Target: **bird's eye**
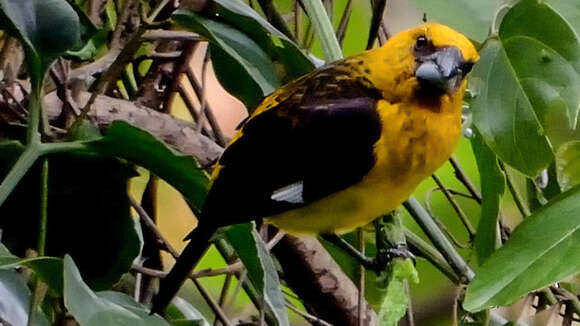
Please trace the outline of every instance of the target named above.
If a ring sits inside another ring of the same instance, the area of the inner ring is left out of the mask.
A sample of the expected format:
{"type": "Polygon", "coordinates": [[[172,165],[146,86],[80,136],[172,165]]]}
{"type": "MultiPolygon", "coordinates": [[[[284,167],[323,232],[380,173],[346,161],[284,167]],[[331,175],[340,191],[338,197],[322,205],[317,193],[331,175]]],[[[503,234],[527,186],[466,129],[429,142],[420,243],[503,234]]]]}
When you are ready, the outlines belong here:
{"type": "Polygon", "coordinates": [[[429,41],[427,37],[423,35],[421,35],[416,39],[415,48],[418,50],[426,48],[429,44],[429,41]]]}
{"type": "Polygon", "coordinates": [[[460,68],[464,75],[468,74],[471,71],[473,67],[473,63],[469,62],[467,62],[463,64],[462,63],[461,68],[460,68]]]}

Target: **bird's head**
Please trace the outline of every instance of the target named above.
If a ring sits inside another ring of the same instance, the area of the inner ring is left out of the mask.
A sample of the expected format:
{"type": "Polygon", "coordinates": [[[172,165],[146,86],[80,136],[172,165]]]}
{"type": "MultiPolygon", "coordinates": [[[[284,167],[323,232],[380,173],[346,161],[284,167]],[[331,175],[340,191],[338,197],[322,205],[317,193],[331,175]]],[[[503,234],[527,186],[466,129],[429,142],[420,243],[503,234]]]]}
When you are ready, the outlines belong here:
{"type": "Polygon", "coordinates": [[[381,62],[382,69],[387,69],[382,73],[378,71],[374,74],[375,84],[385,93],[395,98],[403,98],[407,96],[423,95],[428,96],[440,96],[446,94],[454,94],[462,87],[465,77],[479,58],[478,54],[472,43],[462,34],[444,25],[432,23],[401,32],[390,38],[387,43],[375,51],[372,55],[381,62]]]}

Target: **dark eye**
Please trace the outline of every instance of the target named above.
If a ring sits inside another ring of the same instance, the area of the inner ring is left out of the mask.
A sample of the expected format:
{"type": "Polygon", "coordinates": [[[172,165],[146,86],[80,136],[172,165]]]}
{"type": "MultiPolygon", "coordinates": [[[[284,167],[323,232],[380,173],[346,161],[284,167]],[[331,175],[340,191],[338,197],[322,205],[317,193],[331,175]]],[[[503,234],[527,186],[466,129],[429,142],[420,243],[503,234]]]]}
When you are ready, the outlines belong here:
{"type": "Polygon", "coordinates": [[[463,74],[464,75],[468,74],[472,69],[473,65],[473,63],[469,62],[465,62],[467,63],[462,64],[460,68],[463,74]]]}
{"type": "Polygon", "coordinates": [[[429,41],[427,37],[423,35],[421,35],[416,39],[415,48],[419,50],[422,49],[426,48],[429,44],[429,41]]]}

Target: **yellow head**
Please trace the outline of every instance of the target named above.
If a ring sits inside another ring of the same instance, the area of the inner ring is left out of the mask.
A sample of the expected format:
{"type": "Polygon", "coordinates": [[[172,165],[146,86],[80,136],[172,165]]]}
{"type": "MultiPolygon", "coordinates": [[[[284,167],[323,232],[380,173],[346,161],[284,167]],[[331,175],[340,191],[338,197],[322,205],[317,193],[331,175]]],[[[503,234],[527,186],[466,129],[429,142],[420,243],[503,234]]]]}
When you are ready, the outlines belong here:
{"type": "Polygon", "coordinates": [[[370,77],[371,81],[382,91],[385,99],[395,101],[418,96],[440,96],[446,94],[453,94],[462,88],[465,76],[480,57],[472,44],[465,36],[446,26],[432,23],[401,32],[389,39],[387,43],[378,49],[369,51],[368,55],[375,66],[370,77]]]}

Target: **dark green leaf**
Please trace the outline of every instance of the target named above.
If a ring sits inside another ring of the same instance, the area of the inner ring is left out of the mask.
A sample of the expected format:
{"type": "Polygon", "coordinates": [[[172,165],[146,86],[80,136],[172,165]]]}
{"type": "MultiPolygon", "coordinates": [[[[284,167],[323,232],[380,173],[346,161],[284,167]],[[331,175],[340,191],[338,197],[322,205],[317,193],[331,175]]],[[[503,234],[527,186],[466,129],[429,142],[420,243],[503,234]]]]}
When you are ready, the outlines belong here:
{"type": "Polygon", "coordinates": [[[498,230],[498,221],[500,209],[501,198],[505,190],[505,176],[498,164],[496,156],[484,142],[480,134],[475,130],[474,137],[470,140],[479,171],[482,194],[481,216],[479,222],[475,239],[475,249],[478,259],[480,265],[500,246],[500,240],[498,230]]]}
{"type": "Polygon", "coordinates": [[[248,271],[248,278],[263,297],[266,308],[271,311],[276,318],[277,324],[281,326],[290,325],[287,317],[281,287],[276,269],[273,261],[264,242],[251,223],[232,226],[226,232],[227,239],[235,249],[248,271]]]}
{"type": "Polygon", "coordinates": [[[181,26],[203,35],[211,43],[214,56],[212,62],[218,78],[225,89],[241,100],[251,110],[260,102],[263,97],[271,93],[281,85],[277,76],[273,62],[267,55],[251,38],[237,30],[225,24],[202,17],[194,13],[181,10],[178,10],[173,16],[174,21],[181,26]],[[216,47],[222,51],[215,51],[216,47]]]}
{"type": "MultiPolygon", "coordinates": [[[[66,253],[71,254],[76,260],[90,285],[102,289],[108,288],[127,272],[140,249],[140,241],[135,229],[135,223],[130,214],[127,192],[127,180],[135,174],[134,170],[114,159],[91,155],[58,154],[50,155],[47,241],[46,254],[55,257],[62,257],[66,253]]],[[[25,176],[8,199],[0,208],[0,227],[3,231],[3,241],[17,256],[24,256],[26,248],[36,248],[39,214],[39,193],[40,167],[37,163],[25,176]]],[[[13,152],[13,157],[19,149],[16,145],[5,145],[0,152],[0,177],[6,174],[13,161],[8,153],[13,152]]]]}
{"type": "Polygon", "coordinates": [[[483,264],[467,289],[465,300],[462,306],[469,311],[478,311],[489,307],[510,304],[529,291],[538,289],[576,274],[580,271],[580,261],[577,254],[580,250],[580,191],[580,187],[575,187],[551,200],[549,204],[541,208],[519,225],[505,244],[500,248],[483,264]]]}
{"type": "Polygon", "coordinates": [[[462,32],[470,38],[479,42],[483,42],[489,33],[491,22],[498,2],[486,0],[482,1],[460,0],[412,0],[411,2],[421,11],[425,13],[429,22],[438,22],[446,24],[455,29],[462,32]]]}
{"type": "MultiPolygon", "coordinates": [[[[0,270],[0,315],[7,325],[27,325],[30,306],[30,292],[25,282],[20,274],[13,270],[0,270]]],[[[45,315],[41,311],[37,311],[33,320],[36,321],[30,326],[49,326],[50,324],[45,315]]]]}
{"type": "Polygon", "coordinates": [[[556,155],[556,168],[558,182],[563,191],[567,190],[576,185],[580,184],[580,141],[576,140],[577,141],[571,141],[564,144],[560,147],[556,155]]]}
{"type": "Polygon", "coordinates": [[[115,121],[106,132],[104,138],[86,143],[89,149],[101,154],[122,158],[145,168],[166,181],[182,193],[197,214],[201,210],[207,192],[209,179],[206,173],[201,170],[193,157],[180,154],[171,149],[161,141],[146,131],[135,127],[125,122],[115,121]]]}
{"type": "Polygon", "coordinates": [[[310,60],[294,42],[274,27],[254,10],[245,3],[239,0],[216,0],[209,3],[211,4],[202,10],[201,14],[211,19],[218,19],[225,22],[241,31],[257,43],[270,57],[275,62],[279,62],[286,68],[280,79],[287,82],[303,75],[314,69],[314,66],[310,60]]]}
{"type": "Polygon", "coordinates": [[[0,25],[19,38],[22,42],[26,50],[30,73],[40,78],[44,71],[55,58],[71,48],[82,46],[81,33],[81,26],[78,15],[68,2],[64,0],[0,0],[0,25]]]}
{"type": "Polygon", "coordinates": [[[580,35],[580,2],[573,0],[551,0],[547,2],[552,7],[565,18],[566,22],[570,24],[575,30],[577,35],[580,35]]]}
{"type": "Polygon", "coordinates": [[[146,326],[165,326],[169,325],[165,320],[157,315],[150,315],[148,309],[124,294],[115,292],[104,292],[96,294],[85,284],[78,269],[70,256],[66,255],[64,259],[64,302],[65,306],[78,322],[84,326],[97,326],[108,325],[131,326],[139,325],[146,326]]]}
{"type": "Polygon", "coordinates": [[[0,269],[4,270],[24,266],[30,268],[38,277],[42,281],[49,286],[49,287],[55,294],[60,295],[62,292],[62,276],[63,264],[61,258],[49,257],[21,258],[12,255],[8,256],[0,256],[0,269]]]}

